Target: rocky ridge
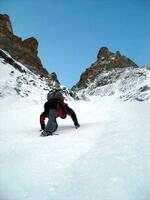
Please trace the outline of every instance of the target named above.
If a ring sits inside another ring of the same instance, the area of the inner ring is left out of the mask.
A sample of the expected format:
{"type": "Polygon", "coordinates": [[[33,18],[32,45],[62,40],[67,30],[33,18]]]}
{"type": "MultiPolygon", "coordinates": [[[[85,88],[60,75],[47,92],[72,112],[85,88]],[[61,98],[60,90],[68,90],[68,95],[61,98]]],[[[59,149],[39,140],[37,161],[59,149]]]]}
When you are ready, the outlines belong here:
{"type": "MultiPolygon", "coordinates": [[[[49,90],[56,89],[60,90],[66,99],[78,99],[76,93],[66,87],[62,86],[58,80],[55,72],[49,74],[42,64],[40,59],[37,54],[38,54],[38,41],[33,37],[23,40],[19,36],[14,35],[12,26],[8,15],[4,14],[0,14],[0,68],[3,64],[2,70],[6,70],[3,67],[9,63],[11,70],[9,78],[8,85],[6,83],[6,87],[2,84],[0,92],[0,97],[4,97],[8,95],[5,94],[11,94],[12,91],[18,95],[22,97],[26,97],[31,96],[32,90],[31,91],[32,85],[36,89],[42,90],[48,92],[49,90]],[[20,75],[16,76],[16,80],[13,81],[13,88],[11,85],[12,80],[18,72],[20,75]]],[[[1,81],[2,83],[8,81],[1,81]]],[[[6,77],[2,77],[2,79],[4,78],[6,77]]]]}
{"type": "Polygon", "coordinates": [[[79,82],[74,86],[73,87],[72,89],[77,91],[88,87],[88,85],[94,81],[97,76],[105,70],[110,70],[113,68],[124,68],[133,66],[134,67],[138,67],[134,62],[125,56],[122,56],[120,52],[118,51],[114,53],[113,53],[106,47],[101,47],[97,55],[97,61],[94,63],[81,74],[79,82]]]}
{"type": "Polygon", "coordinates": [[[14,36],[13,30],[9,16],[5,14],[0,14],[0,48],[6,51],[15,59],[26,66],[27,67],[33,72],[40,75],[44,76],[48,76],[48,72],[47,71],[43,66],[40,59],[37,54],[38,54],[38,41],[33,37],[28,38],[24,40],[21,38],[15,35],[14,36]]]}
{"type": "Polygon", "coordinates": [[[75,92],[71,91],[70,89],[65,87],[60,84],[57,78],[57,76],[54,72],[47,77],[42,76],[34,73],[13,58],[6,52],[0,49],[0,72],[1,70],[0,77],[0,100],[2,100],[15,96],[26,98],[30,100],[33,100],[37,102],[43,99],[46,101],[46,97],[48,92],[51,90],[56,90],[54,89],[60,90],[61,94],[62,93],[66,100],[71,100],[78,99],[78,97],[75,92]]]}
{"type": "Polygon", "coordinates": [[[97,96],[102,97],[109,96],[113,96],[118,99],[121,99],[125,101],[132,101],[136,100],[137,101],[141,101],[150,100],[150,67],[138,68],[133,67],[129,67],[127,68],[113,68],[109,70],[103,70],[96,78],[93,82],[89,84],[87,88],[82,89],[78,91],[78,94],[80,98],[89,98],[92,96],[97,96]]]}
{"type": "Polygon", "coordinates": [[[102,47],[99,51],[97,57],[97,61],[88,68],[87,68],[85,72],[81,75],[80,80],[72,89],[77,92],[80,98],[86,99],[92,96],[98,96],[102,97],[107,96],[114,96],[125,101],[130,101],[134,100],[141,101],[150,100],[150,67],[149,65],[145,67],[141,68],[136,65],[133,61],[126,57],[121,55],[120,52],[113,53],[109,51],[107,47],[102,47]]]}

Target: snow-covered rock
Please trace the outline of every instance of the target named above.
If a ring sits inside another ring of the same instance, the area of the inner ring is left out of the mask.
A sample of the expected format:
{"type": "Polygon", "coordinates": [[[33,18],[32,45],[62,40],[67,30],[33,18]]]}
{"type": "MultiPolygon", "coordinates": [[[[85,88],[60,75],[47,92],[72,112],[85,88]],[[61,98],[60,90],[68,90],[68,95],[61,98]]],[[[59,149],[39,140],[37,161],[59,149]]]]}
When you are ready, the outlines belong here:
{"type": "Polygon", "coordinates": [[[113,95],[124,100],[128,100],[132,101],[133,100],[142,101],[150,99],[150,67],[146,66],[148,67],[140,68],[131,67],[125,68],[113,68],[109,70],[104,70],[98,75],[96,77],[92,83],[90,82],[87,88],[78,91],[79,96],[100,96],[102,97],[107,96],[111,96],[113,95]]]}
{"type": "MultiPolygon", "coordinates": [[[[18,62],[14,59],[6,52],[2,50],[0,50],[0,100],[9,99],[15,97],[13,96],[21,97],[25,97],[25,98],[36,102],[40,102],[40,101],[45,99],[47,94],[49,90],[53,89],[53,87],[54,83],[48,78],[43,77],[39,75],[37,75],[32,72],[27,68],[25,66],[18,62]]],[[[69,89],[61,85],[60,84],[60,89],[66,99],[73,100],[71,99],[77,98],[76,94],[69,89]]]]}

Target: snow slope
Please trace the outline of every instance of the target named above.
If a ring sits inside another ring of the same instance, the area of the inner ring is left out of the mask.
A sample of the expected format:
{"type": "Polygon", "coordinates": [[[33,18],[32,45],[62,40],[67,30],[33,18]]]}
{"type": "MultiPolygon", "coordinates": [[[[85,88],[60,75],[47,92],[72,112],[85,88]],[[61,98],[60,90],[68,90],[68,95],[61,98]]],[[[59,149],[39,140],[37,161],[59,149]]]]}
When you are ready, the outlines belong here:
{"type": "MultiPolygon", "coordinates": [[[[81,127],[76,130],[69,116],[64,120],[58,119],[59,128],[54,136],[44,137],[40,137],[39,115],[43,110],[43,105],[46,100],[46,95],[49,89],[46,80],[40,78],[18,63],[22,70],[27,72],[22,73],[0,58],[0,200],[100,200],[150,200],[150,134],[150,120],[149,116],[150,110],[149,101],[138,102],[140,101],[127,102],[117,99],[115,95],[101,98],[100,96],[94,97],[89,97],[91,101],[68,101],[69,106],[73,108],[77,114],[81,127]]],[[[143,87],[149,84],[148,79],[144,80],[143,87]]],[[[144,95],[149,93],[148,86],[144,90],[144,95]]]]}
{"type": "Polygon", "coordinates": [[[58,118],[59,127],[56,135],[47,137],[40,137],[39,115],[43,109],[43,102],[35,104],[32,100],[29,106],[24,99],[18,99],[8,106],[5,101],[1,102],[0,123],[0,199],[3,200],[63,200],[96,200],[100,199],[107,200],[150,200],[150,192],[149,188],[150,184],[150,123],[149,117],[150,107],[148,102],[129,102],[124,103],[111,97],[103,98],[97,97],[88,102],[81,101],[69,102],[69,105],[76,111],[81,127],[76,130],[70,118],[63,120],[58,118]]]}

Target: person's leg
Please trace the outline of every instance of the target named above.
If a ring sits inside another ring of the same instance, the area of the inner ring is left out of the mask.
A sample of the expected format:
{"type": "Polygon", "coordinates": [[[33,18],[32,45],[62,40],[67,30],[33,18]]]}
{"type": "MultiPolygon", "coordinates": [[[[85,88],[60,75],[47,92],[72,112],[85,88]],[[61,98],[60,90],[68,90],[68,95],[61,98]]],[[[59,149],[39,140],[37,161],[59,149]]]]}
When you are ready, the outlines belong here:
{"type": "Polygon", "coordinates": [[[48,121],[46,126],[45,131],[47,131],[51,133],[52,133],[57,130],[58,125],[57,124],[56,117],[57,119],[57,110],[55,109],[50,109],[48,117],[48,121]]]}

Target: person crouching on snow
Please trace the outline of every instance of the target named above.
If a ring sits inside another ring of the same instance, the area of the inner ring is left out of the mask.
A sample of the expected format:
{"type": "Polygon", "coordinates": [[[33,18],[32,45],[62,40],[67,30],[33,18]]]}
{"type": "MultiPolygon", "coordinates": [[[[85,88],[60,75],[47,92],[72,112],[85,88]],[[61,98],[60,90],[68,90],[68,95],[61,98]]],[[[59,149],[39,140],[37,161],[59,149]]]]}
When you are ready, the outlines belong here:
{"type": "Polygon", "coordinates": [[[40,118],[40,123],[42,131],[41,136],[47,136],[51,135],[57,130],[58,126],[56,119],[59,117],[63,119],[65,119],[67,115],[71,116],[71,117],[76,128],[78,128],[80,126],[77,119],[76,115],[72,108],[71,108],[64,102],[64,98],[58,98],[57,95],[54,95],[50,97],[49,93],[48,100],[44,105],[44,112],[41,113],[40,118]],[[47,116],[48,120],[46,127],[45,124],[45,119],[47,116]]]}

